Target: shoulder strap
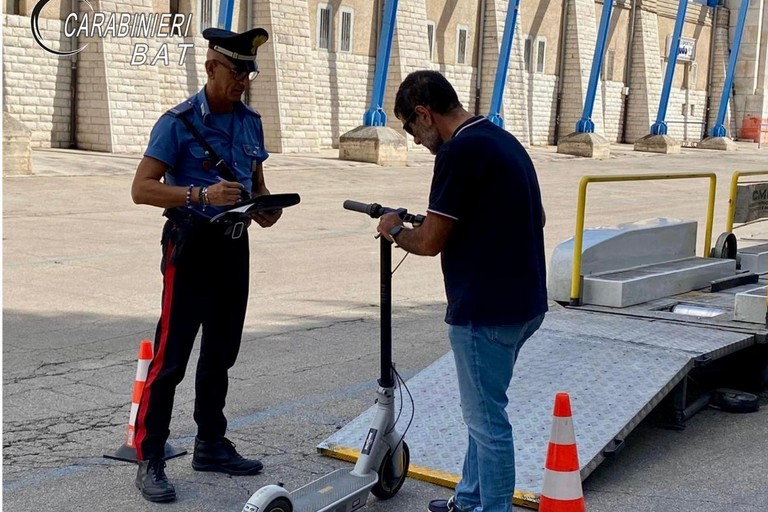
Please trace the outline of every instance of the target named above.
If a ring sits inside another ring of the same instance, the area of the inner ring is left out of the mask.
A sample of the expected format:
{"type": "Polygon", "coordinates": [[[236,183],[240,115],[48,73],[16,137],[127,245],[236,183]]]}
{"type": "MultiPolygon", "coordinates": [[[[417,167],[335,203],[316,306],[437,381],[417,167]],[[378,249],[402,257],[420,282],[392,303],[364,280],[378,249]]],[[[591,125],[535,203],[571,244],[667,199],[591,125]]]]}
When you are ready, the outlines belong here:
{"type": "Polygon", "coordinates": [[[193,108],[192,104],[189,100],[185,100],[184,102],[166,111],[166,114],[170,115],[174,117],[181,117],[193,108]]]}
{"type": "MultiPolygon", "coordinates": [[[[186,115],[187,110],[176,115],[191,133],[196,140],[209,155],[214,159],[216,167],[222,176],[229,181],[239,182],[227,162],[223,160],[203,137],[186,115]]],[[[243,190],[240,192],[244,199],[251,198],[247,191],[243,190]]]]}

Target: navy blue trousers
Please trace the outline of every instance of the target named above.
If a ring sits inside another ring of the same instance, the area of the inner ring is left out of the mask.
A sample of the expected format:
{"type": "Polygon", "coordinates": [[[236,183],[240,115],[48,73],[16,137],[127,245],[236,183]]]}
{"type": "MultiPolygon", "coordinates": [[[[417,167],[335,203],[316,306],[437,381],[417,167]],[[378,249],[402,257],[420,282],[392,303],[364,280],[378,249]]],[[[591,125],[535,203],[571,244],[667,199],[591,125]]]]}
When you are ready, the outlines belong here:
{"type": "Polygon", "coordinates": [[[169,220],[165,225],[162,238],[163,253],[161,267],[164,282],[161,314],[154,341],[154,353],[138,409],[135,428],[135,445],[139,461],[162,457],[168,437],[176,387],[183,379],[196,336],[202,326],[200,353],[196,371],[194,419],[198,427],[198,438],[212,440],[225,435],[227,421],[223,412],[228,388],[228,370],[234,365],[239,351],[249,291],[249,244],[247,230],[237,240],[225,234],[222,226],[207,226],[188,229],[169,220]]]}

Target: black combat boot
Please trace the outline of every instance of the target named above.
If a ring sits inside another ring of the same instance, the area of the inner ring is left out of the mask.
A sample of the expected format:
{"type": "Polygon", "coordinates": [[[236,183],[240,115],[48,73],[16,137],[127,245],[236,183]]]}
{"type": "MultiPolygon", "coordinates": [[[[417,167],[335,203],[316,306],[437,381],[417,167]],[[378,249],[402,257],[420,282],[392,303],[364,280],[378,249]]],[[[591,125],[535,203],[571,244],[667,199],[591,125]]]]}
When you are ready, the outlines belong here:
{"type": "Polygon", "coordinates": [[[141,491],[143,497],[149,501],[154,502],[168,502],[176,500],[175,488],[168,480],[164,470],[166,464],[164,460],[160,459],[154,459],[147,461],[139,461],[137,474],[135,482],[136,487],[141,491]]]}
{"type": "Polygon", "coordinates": [[[196,437],[195,442],[192,464],[193,469],[197,471],[208,471],[225,473],[238,476],[249,475],[254,475],[260,472],[263,468],[263,464],[258,460],[251,460],[243,458],[235,449],[235,445],[230,441],[223,437],[215,441],[205,441],[196,437]]]}

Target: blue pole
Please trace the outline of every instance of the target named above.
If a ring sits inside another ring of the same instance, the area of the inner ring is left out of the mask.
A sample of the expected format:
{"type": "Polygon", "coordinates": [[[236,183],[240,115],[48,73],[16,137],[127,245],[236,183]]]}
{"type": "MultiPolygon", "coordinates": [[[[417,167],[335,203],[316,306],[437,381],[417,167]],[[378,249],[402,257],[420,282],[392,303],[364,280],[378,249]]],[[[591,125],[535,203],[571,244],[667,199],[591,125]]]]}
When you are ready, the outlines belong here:
{"type": "Polygon", "coordinates": [[[377,54],[371,100],[369,110],[364,113],[363,120],[364,126],[386,126],[387,122],[387,116],[383,109],[383,103],[390,56],[397,11],[398,0],[385,0],[384,11],[382,22],[381,33],[377,54]]]}
{"type": "Polygon", "coordinates": [[[222,28],[226,30],[231,30],[233,14],[234,0],[221,0],[219,7],[218,23],[218,27],[222,28]]]}
{"type": "MultiPolygon", "coordinates": [[[[491,102],[488,116],[489,120],[498,126],[504,128],[504,122],[500,114],[502,104],[503,94],[506,84],[506,80],[510,55],[513,42],[517,16],[519,9],[519,0],[510,0],[505,21],[505,26],[499,56],[491,102]]],[[[482,60],[482,55],[478,57],[482,60]]],[[[483,37],[482,33],[479,37],[483,37]]]]}
{"type": "Polygon", "coordinates": [[[680,0],[678,10],[677,17],[667,59],[667,68],[659,105],[656,121],[650,128],[651,135],[666,135],[668,131],[665,120],[667,108],[679,50],[679,44],[687,8],[688,0],[680,0]]]}
{"type": "MultiPolygon", "coordinates": [[[[600,73],[602,66],[603,57],[606,44],[613,4],[613,0],[604,0],[598,36],[596,43],[591,71],[581,119],[576,123],[576,132],[581,133],[593,133],[595,126],[591,118],[593,110],[600,73]]],[[[562,80],[563,76],[558,78],[562,80]]]]}
{"type": "Polygon", "coordinates": [[[714,125],[710,132],[710,136],[715,137],[725,137],[727,133],[724,122],[727,105],[732,86],[736,63],[739,51],[747,14],[749,7],[749,0],[742,0],[737,24],[735,34],[735,38],[732,46],[725,80],[721,96],[718,114],[714,125]]]}

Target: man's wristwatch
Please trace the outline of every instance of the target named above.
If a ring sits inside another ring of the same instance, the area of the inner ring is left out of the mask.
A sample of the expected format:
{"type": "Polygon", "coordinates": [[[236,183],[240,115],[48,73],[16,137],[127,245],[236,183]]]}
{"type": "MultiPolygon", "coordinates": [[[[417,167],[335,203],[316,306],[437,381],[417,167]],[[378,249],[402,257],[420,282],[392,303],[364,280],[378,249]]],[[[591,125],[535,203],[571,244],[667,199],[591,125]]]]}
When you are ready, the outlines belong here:
{"type": "Polygon", "coordinates": [[[401,224],[402,225],[397,225],[392,228],[389,232],[390,236],[394,241],[399,233],[405,229],[405,226],[401,224]]]}

